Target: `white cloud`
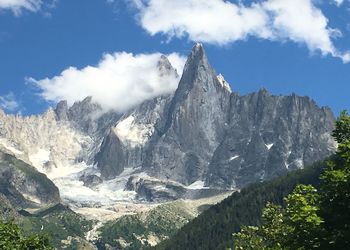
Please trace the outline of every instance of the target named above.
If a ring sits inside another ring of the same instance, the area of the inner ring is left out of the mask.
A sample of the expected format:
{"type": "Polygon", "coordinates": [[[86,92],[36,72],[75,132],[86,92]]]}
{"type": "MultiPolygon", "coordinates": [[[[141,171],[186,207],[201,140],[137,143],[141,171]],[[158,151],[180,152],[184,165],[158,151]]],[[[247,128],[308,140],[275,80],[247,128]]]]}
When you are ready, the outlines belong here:
{"type": "Polygon", "coordinates": [[[340,6],[344,1],[345,0],[333,0],[337,6],[340,6]]]}
{"type": "Polygon", "coordinates": [[[138,20],[140,24],[149,34],[154,35],[159,33],[164,34],[170,38],[175,37],[182,38],[186,36],[193,41],[199,41],[219,45],[223,45],[246,39],[250,37],[254,37],[276,41],[292,41],[297,43],[306,45],[312,53],[319,51],[323,55],[330,55],[342,59],[345,63],[350,61],[350,54],[341,52],[335,48],[332,40],[342,34],[339,30],[333,29],[328,26],[328,20],[324,15],[320,9],[315,6],[311,0],[272,0],[260,1],[246,6],[241,3],[237,4],[228,1],[220,0],[131,0],[138,12],[138,20]]]}
{"type": "Polygon", "coordinates": [[[301,43],[305,44],[311,52],[320,51],[324,55],[330,54],[332,56],[341,58],[346,63],[350,61],[350,53],[341,53],[333,46],[332,38],[341,36],[341,32],[336,29],[328,28],[328,19],[323,14],[321,10],[314,6],[311,0],[270,0],[265,2],[263,6],[266,10],[273,13],[272,24],[272,28],[277,39],[288,39],[297,43],[301,43]]]}
{"type": "Polygon", "coordinates": [[[7,111],[12,112],[17,111],[19,109],[19,105],[13,93],[11,92],[6,95],[2,96],[0,96],[0,108],[1,108],[7,111]]]}
{"type": "Polygon", "coordinates": [[[135,0],[136,5],[140,12],[140,24],[152,35],[159,33],[163,33],[171,36],[181,37],[188,35],[191,40],[196,41],[200,41],[222,45],[237,40],[244,39],[246,36],[254,34],[266,37],[272,36],[266,28],[267,27],[268,17],[265,11],[255,5],[250,8],[245,8],[231,3],[218,0],[179,0],[175,1],[165,0],[149,0],[141,2],[135,0]]]}
{"type": "MultiPolygon", "coordinates": [[[[169,74],[161,74],[157,65],[161,56],[161,53],[133,55],[129,53],[121,52],[122,53],[105,54],[97,66],[88,66],[82,69],[71,67],[65,70],[58,76],[38,80],[28,79],[33,83],[41,90],[41,96],[46,100],[55,102],[66,99],[71,106],[76,101],[81,100],[88,96],[92,96],[94,101],[102,105],[103,108],[107,110],[112,109],[123,112],[129,108],[151,98],[164,94],[173,92],[177,87],[179,80],[179,76],[173,71],[169,74]]],[[[170,61],[176,68],[178,72],[182,72],[185,58],[175,53],[171,53],[168,57],[170,61]]]]}
{"type": "Polygon", "coordinates": [[[11,10],[16,14],[14,15],[19,15],[23,9],[24,10],[35,12],[38,11],[41,7],[43,3],[42,0],[0,0],[0,10],[3,9],[7,9],[11,10]]]}

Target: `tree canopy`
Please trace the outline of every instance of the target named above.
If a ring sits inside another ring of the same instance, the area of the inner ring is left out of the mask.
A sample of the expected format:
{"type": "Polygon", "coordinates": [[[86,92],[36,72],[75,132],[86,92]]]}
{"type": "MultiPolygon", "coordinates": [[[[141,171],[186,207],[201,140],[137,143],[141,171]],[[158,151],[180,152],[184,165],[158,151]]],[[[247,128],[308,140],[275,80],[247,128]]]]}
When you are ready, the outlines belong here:
{"type": "Polygon", "coordinates": [[[54,250],[50,245],[48,237],[44,235],[39,234],[35,234],[27,236],[23,235],[18,225],[17,225],[12,222],[0,222],[0,249],[5,250],[54,250]]]}

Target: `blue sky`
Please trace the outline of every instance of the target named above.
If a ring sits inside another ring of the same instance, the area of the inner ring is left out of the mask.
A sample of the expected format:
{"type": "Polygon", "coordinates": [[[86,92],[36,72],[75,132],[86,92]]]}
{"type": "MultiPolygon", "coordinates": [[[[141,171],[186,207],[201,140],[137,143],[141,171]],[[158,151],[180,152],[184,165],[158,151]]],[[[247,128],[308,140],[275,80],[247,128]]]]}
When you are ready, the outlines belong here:
{"type": "Polygon", "coordinates": [[[203,43],[211,63],[217,72],[223,74],[234,91],[244,94],[255,91],[264,87],[274,94],[289,94],[294,93],[311,96],[320,106],[330,106],[336,114],[342,109],[350,109],[350,53],[350,1],[275,0],[256,1],[190,0],[171,1],[167,0],[78,0],[74,1],[64,0],[49,1],[29,0],[0,0],[0,104],[7,112],[29,114],[42,112],[62,97],[72,101],[81,99],[84,94],[96,93],[96,100],[104,101],[108,108],[124,109],[154,95],[175,90],[174,79],[167,79],[167,85],[152,76],[152,66],[160,53],[170,55],[171,61],[180,70],[185,56],[189,53],[194,43],[198,41],[203,43]],[[128,72],[129,76],[124,80],[123,73],[128,72]],[[141,90],[151,88],[146,94],[141,90]],[[111,106],[111,100],[118,100],[111,106]]]}

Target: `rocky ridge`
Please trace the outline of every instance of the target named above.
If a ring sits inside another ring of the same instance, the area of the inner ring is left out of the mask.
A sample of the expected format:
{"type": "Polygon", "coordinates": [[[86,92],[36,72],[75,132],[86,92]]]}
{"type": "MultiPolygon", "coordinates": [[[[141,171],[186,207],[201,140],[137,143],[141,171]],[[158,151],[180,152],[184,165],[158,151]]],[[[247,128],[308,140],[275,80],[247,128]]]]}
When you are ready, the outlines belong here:
{"type": "Polygon", "coordinates": [[[330,135],[335,119],[330,109],[326,107],[319,108],[316,103],[308,97],[303,97],[293,94],[289,96],[274,96],[264,88],[258,92],[242,96],[230,89],[228,84],[221,75],[217,75],[210,65],[202,45],[196,44],[187,60],[178,88],[174,94],[148,101],[123,116],[117,124],[113,134],[105,140],[104,147],[100,152],[107,152],[114,157],[113,159],[100,155],[96,160],[102,172],[107,172],[107,178],[113,178],[113,170],[116,176],[125,168],[140,168],[150,176],[165,180],[173,180],[186,186],[199,181],[204,181],[206,187],[226,189],[238,189],[250,183],[265,180],[285,173],[290,170],[302,168],[316,160],[320,160],[334,152],[336,145],[330,135]],[[131,138],[137,138],[140,142],[136,147],[131,138]],[[125,156],[132,159],[132,161],[125,161],[125,156]],[[137,135],[137,131],[144,131],[137,135]]]}

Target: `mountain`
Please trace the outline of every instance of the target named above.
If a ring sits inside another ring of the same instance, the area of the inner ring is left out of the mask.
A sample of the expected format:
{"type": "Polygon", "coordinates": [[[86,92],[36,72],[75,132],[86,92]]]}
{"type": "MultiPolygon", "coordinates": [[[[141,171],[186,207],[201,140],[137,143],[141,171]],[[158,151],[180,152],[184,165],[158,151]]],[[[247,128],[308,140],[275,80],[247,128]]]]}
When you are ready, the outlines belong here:
{"type": "Polygon", "coordinates": [[[240,188],[250,183],[260,181],[284,174],[289,170],[298,169],[317,160],[320,160],[334,152],[335,144],[329,133],[333,130],[334,117],[330,109],[325,107],[319,108],[314,101],[307,97],[301,97],[294,94],[290,96],[274,96],[264,89],[256,93],[241,96],[237,93],[233,93],[221,75],[217,76],[209,63],[202,45],[196,44],[187,60],[178,88],[173,95],[161,97],[148,101],[122,116],[104,142],[96,160],[105,178],[114,178],[126,168],[140,168],[149,175],[161,179],[169,179],[187,185],[197,182],[205,182],[205,186],[222,189],[240,188]]]}
{"type": "Polygon", "coordinates": [[[163,115],[164,119],[156,124],[156,128],[157,133],[151,138],[149,146],[146,150],[145,159],[143,165],[153,176],[175,180],[183,184],[188,185],[198,180],[202,180],[207,169],[208,163],[218,145],[223,138],[225,125],[227,121],[228,104],[230,96],[230,90],[224,87],[218,79],[214,71],[209,64],[203,48],[199,43],[193,49],[185,65],[183,74],[179,84],[178,88],[166,107],[163,115]]]}
{"type": "Polygon", "coordinates": [[[211,186],[226,187],[243,187],[250,183],[258,182],[276,176],[280,176],[291,170],[300,169],[329,155],[335,148],[335,143],[330,135],[334,125],[334,118],[331,111],[327,108],[320,108],[308,97],[300,97],[294,94],[290,96],[274,96],[263,89],[258,92],[244,96],[231,95],[228,126],[224,138],[216,149],[208,168],[206,183],[211,186]]]}
{"type": "MultiPolygon", "coordinates": [[[[159,195],[156,188],[163,187],[165,198],[176,199],[193,189],[214,190],[239,189],[251,183],[258,182],[282,175],[291,170],[302,168],[306,165],[328,156],[334,152],[336,145],[330,135],[335,119],[330,109],[325,107],[320,108],[308,97],[301,97],[294,94],[290,96],[274,96],[264,89],[244,96],[232,91],[222,75],[217,75],[210,65],[202,44],[196,44],[189,56],[175,93],[161,96],[146,101],[122,114],[112,110],[106,111],[90,97],[75,103],[70,108],[66,101],[59,102],[54,110],[50,109],[42,115],[30,116],[10,115],[0,111],[0,145],[17,158],[33,166],[39,171],[46,174],[59,188],[64,202],[81,206],[94,206],[93,204],[111,204],[117,200],[144,199],[144,195],[136,193],[146,191],[159,195]],[[133,180],[139,179],[137,188],[127,183],[133,180]],[[83,194],[78,198],[75,193],[83,194]]],[[[159,74],[180,77],[165,56],[161,56],[158,63],[159,74]]]]}

